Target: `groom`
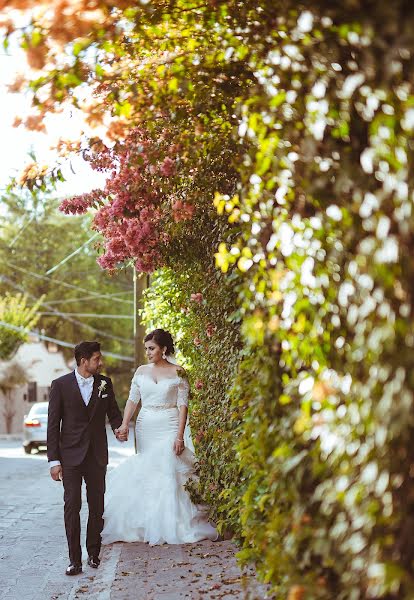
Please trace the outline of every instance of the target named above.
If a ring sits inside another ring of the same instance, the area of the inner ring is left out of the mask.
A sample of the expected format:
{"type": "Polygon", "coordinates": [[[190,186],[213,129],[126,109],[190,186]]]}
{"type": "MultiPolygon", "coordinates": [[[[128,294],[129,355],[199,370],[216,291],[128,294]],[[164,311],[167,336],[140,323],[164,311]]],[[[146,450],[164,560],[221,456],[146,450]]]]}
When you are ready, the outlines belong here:
{"type": "Polygon", "coordinates": [[[103,364],[99,343],[83,341],[75,347],[75,358],[77,366],[74,372],[60,377],[52,382],[49,401],[47,440],[47,450],[51,477],[56,481],[62,480],[64,488],[64,516],[70,563],[66,571],[66,575],[75,575],[82,572],[80,536],[80,519],[82,479],[85,479],[89,512],[86,542],[88,554],[88,565],[97,569],[100,563],[101,533],[103,526],[104,498],[106,469],[108,461],[108,449],[106,433],[106,414],[118,441],[126,441],[126,435],[117,431],[122,423],[122,415],[116,402],[111,379],[98,374],[103,364]]]}

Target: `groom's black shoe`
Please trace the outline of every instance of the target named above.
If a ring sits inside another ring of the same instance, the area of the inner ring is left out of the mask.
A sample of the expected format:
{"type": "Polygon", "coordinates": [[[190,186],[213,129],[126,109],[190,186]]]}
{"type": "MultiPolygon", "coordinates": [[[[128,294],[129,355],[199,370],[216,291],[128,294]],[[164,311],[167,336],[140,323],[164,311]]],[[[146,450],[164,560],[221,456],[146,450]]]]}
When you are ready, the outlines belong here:
{"type": "Polygon", "coordinates": [[[71,576],[76,575],[82,573],[82,565],[75,564],[71,563],[66,570],[66,575],[71,576]]]}
{"type": "Polygon", "coordinates": [[[95,556],[89,556],[87,561],[89,566],[96,569],[97,568],[99,567],[100,563],[100,561],[99,557],[95,556]]]}

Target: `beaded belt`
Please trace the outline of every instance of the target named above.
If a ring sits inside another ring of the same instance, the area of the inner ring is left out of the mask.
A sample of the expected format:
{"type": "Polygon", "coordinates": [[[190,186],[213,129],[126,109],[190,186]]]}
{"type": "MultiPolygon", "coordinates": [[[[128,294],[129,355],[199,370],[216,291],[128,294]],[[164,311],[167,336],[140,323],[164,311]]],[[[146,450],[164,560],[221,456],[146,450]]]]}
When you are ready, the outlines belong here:
{"type": "Polygon", "coordinates": [[[154,405],[147,405],[143,407],[143,409],[152,410],[158,411],[161,410],[176,408],[178,404],[174,403],[168,403],[170,404],[154,405]]]}

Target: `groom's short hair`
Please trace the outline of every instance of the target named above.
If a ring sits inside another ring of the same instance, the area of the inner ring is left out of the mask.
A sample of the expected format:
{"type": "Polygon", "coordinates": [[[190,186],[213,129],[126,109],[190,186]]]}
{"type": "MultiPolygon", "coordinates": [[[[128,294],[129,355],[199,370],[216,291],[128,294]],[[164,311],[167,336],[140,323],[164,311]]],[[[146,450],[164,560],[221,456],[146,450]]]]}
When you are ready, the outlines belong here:
{"type": "Polygon", "coordinates": [[[83,341],[75,346],[74,352],[76,363],[79,366],[82,358],[90,359],[95,352],[101,352],[100,343],[96,341],[91,342],[87,341],[83,341]]]}

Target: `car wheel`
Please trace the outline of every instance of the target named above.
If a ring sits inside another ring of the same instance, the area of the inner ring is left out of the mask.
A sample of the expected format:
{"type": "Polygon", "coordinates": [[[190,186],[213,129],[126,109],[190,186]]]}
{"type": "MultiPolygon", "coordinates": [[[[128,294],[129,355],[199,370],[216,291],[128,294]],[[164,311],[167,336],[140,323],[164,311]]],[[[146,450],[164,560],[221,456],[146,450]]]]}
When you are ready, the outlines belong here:
{"type": "Polygon", "coordinates": [[[27,454],[31,454],[32,449],[32,445],[30,444],[28,444],[24,446],[24,452],[27,454]]]}

